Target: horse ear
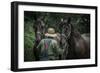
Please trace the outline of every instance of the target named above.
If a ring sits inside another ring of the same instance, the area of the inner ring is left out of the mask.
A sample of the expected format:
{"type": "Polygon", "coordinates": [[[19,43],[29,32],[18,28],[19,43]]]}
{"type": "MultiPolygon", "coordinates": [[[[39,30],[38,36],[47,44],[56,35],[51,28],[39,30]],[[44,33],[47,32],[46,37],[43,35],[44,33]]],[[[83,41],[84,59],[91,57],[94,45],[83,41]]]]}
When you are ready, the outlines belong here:
{"type": "Polygon", "coordinates": [[[71,20],[70,16],[68,19],[68,23],[70,24],[71,20]]]}
{"type": "Polygon", "coordinates": [[[61,19],[60,19],[62,23],[64,20],[62,17],[61,19]]]}
{"type": "Polygon", "coordinates": [[[70,17],[66,17],[63,19],[63,23],[64,22],[68,24],[70,24],[71,20],[71,18],[70,17]]]}

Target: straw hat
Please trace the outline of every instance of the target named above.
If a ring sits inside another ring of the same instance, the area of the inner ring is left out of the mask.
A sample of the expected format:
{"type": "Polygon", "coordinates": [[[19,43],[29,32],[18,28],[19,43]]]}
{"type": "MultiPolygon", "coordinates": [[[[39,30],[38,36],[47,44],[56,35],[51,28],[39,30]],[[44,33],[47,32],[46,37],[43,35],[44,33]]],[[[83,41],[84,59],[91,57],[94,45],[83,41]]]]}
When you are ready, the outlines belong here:
{"type": "Polygon", "coordinates": [[[47,34],[46,32],[45,36],[50,37],[56,37],[58,35],[54,32],[56,31],[52,28],[49,28],[47,34]]]}

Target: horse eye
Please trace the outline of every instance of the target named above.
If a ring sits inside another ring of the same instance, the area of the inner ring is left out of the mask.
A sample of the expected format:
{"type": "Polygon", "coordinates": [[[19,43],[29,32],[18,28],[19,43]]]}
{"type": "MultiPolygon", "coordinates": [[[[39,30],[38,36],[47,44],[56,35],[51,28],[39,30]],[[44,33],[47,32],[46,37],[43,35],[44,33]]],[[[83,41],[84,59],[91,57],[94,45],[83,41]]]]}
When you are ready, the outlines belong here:
{"type": "Polygon", "coordinates": [[[66,30],[68,30],[68,27],[66,27],[66,30]]]}

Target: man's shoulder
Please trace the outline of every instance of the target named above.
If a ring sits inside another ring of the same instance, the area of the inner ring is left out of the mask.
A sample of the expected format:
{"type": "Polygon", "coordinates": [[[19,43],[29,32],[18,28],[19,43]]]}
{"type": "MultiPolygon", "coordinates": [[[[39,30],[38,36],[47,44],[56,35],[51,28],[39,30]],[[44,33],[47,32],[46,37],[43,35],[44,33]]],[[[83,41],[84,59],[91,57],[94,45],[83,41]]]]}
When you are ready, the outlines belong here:
{"type": "Polygon", "coordinates": [[[50,39],[46,38],[47,39],[42,39],[41,42],[47,41],[51,41],[52,43],[56,43],[58,42],[54,39],[50,39]]]}
{"type": "Polygon", "coordinates": [[[46,42],[44,41],[49,41],[49,39],[42,39],[41,42],[42,43],[46,42]]]}
{"type": "Polygon", "coordinates": [[[54,38],[52,41],[53,43],[57,43],[57,42],[54,38]]]}

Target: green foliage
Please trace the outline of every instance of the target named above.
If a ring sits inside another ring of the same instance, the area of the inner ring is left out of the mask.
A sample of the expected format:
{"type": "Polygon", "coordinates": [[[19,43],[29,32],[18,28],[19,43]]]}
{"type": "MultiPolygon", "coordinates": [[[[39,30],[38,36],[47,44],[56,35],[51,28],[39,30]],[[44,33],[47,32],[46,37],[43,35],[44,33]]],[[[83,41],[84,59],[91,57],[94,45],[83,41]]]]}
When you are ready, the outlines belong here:
{"type": "Polygon", "coordinates": [[[34,45],[35,37],[34,38],[35,33],[34,33],[33,29],[32,25],[33,27],[33,23],[30,19],[29,21],[25,21],[24,24],[24,60],[27,61],[33,61],[34,59],[33,49],[32,49],[34,45]]]}

